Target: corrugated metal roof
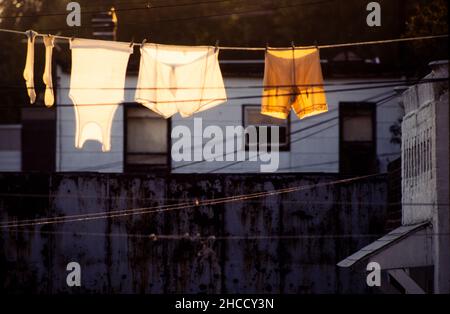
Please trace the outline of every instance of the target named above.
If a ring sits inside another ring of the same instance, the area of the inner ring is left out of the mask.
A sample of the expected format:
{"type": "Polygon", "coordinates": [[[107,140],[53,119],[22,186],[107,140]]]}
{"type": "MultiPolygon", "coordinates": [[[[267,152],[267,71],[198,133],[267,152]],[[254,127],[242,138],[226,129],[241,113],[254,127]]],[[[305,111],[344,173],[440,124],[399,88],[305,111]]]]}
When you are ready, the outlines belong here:
{"type": "Polygon", "coordinates": [[[367,258],[372,255],[384,249],[386,249],[395,243],[416,232],[426,227],[430,223],[428,222],[418,224],[401,226],[401,227],[395,229],[386,235],[370,244],[353,254],[338,263],[337,266],[342,267],[349,267],[362,260],[367,258]]]}

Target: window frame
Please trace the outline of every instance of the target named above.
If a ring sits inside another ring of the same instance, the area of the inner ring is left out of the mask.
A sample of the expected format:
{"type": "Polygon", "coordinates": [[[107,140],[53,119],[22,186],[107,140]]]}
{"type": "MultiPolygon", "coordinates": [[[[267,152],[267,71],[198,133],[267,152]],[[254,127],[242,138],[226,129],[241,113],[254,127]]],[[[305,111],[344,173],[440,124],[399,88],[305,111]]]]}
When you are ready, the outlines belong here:
{"type": "MultiPolygon", "coordinates": [[[[172,123],[171,118],[165,120],[167,121],[167,152],[163,153],[150,153],[140,152],[128,153],[128,110],[137,108],[147,110],[151,110],[138,103],[133,102],[129,103],[123,103],[124,110],[123,115],[124,116],[123,123],[124,136],[123,147],[123,172],[128,173],[165,172],[170,172],[172,167],[170,149],[171,151],[171,135],[172,123]],[[133,164],[127,162],[127,157],[131,155],[165,156],[167,157],[166,164],[164,165],[155,164],[151,165],[141,164],[133,164]]],[[[162,116],[161,119],[164,119],[162,116]]]]}
{"type": "MultiPolygon", "coordinates": [[[[291,116],[290,112],[287,118],[288,119],[280,119],[278,120],[286,121],[286,144],[278,146],[278,150],[281,152],[290,152],[291,150],[291,116]]],[[[246,125],[246,108],[261,108],[261,105],[255,104],[244,104],[240,107],[242,107],[241,111],[242,117],[242,125],[244,129],[249,126],[254,124],[252,124],[246,125]]],[[[249,146],[247,143],[245,137],[244,139],[244,147],[246,152],[250,151],[249,150],[249,146]]],[[[270,145],[268,145],[267,149],[271,149],[272,145],[271,143],[270,145]]],[[[259,140],[258,142],[258,152],[259,150],[259,140]]]]}
{"type": "Polygon", "coordinates": [[[346,101],[348,102],[340,102],[339,105],[339,173],[344,174],[348,174],[347,171],[344,171],[344,145],[352,142],[344,140],[344,125],[345,111],[349,111],[359,109],[364,109],[370,111],[372,126],[372,137],[371,141],[354,141],[354,143],[358,143],[362,144],[367,143],[372,143],[373,147],[373,169],[376,173],[378,171],[377,160],[377,104],[372,102],[357,102],[359,101],[352,102],[346,101]]]}

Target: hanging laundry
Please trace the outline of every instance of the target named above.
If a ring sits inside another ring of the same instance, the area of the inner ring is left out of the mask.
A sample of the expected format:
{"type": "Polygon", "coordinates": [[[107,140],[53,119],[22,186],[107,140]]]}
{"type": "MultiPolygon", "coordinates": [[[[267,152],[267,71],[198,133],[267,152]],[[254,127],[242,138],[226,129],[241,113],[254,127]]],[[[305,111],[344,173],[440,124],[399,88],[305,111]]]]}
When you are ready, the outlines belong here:
{"type": "Polygon", "coordinates": [[[316,47],[312,49],[290,49],[282,50],[268,49],[265,58],[264,89],[263,93],[261,113],[267,115],[277,118],[283,119],[287,118],[292,108],[300,119],[328,111],[325,94],[323,87],[323,80],[320,62],[319,51],[316,47]]]}
{"type": "Polygon", "coordinates": [[[52,78],[52,55],[54,44],[54,37],[49,35],[49,36],[44,37],[45,51],[45,68],[43,76],[43,80],[46,86],[44,101],[46,106],[49,107],[53,106],[54,102],[54,96],[52,78]]]}
{"type": "Polygon", "coordinates": [[[179,112],[182,117],[188,117],[194,114],[211,108],[227,101],[224,84],[218,61],[218,50],[214,47],[194,47],[151,44],[144,44],[141,48],[141,57],[137,88],[134,100],[164,117],[168,118],[179,112]]]}
{"type": "Polygon", "coordinates": [[[69,96],[74,104],[76,119],[75,147],[81,149],[86,140],[96,140],[102,143],[102,151],[109,151],[111,147],[110,135],[114,114],[119,105],[124,99],[124,92],[126,72],[129,57],[133,50],[131,44],[108,41],[79,39],[72,39],[70,45],[72,52],[72,64],[69,96]]]}
{"type": "Polygon", "coordinates": [[[34,86],[34,48],[36,33],[32,31],[27,31],[27,35],[28,39],[27,44],[27,53],[25,67],[23,74],[23,76],[26,82],[27,92],[30,99],[31,104],[35,103],[36,97],[34,86]]]}

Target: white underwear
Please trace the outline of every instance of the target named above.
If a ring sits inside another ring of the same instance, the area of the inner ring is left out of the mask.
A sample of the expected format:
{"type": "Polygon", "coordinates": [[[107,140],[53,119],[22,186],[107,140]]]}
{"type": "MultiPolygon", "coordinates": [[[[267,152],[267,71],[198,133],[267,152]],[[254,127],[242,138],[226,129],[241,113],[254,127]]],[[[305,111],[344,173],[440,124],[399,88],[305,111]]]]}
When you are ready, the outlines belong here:
{"type": "Polygon", "coordinates": [[[145,106],[166,118],[170,117],[178,112],[183,117],[189,117],[195,113],[209,109],[226,101],[226,93],[223,80],[218,61],[218,51],[213,47],[195,47],[146,44],[141,47],[141,59],[135,101],[145,106]]]}
{"type": "Polygon", "coordinates": [[[133,50],[129,43],[122,43],[109,41],[78,39],[72,39],[70,46],[72,53],[72,66],[69,96],[74,104],[76,120],[75,148],[81,148],[86,140],[96,140],[102,143],[102,151],[109,151],[111,147],[110,135],[114,115],[118,106],[124,99],[124,91],[126,72],[129,57],[133,50]]]}

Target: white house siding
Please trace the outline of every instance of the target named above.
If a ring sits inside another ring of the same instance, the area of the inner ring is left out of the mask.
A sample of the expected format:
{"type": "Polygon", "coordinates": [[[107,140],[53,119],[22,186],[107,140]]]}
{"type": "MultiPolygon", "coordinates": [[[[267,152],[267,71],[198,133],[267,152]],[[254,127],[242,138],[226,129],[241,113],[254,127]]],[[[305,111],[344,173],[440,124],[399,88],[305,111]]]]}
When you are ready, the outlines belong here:
{"type": "Polygon", "coordinates": [[[21,171],[21,125],[0,125],[0,171],[21,171]]]}
{"type": "Polygon", "coordinates": [[[61,172],[70,171],[87,171],[110,172],[123,172],[123,107],[119,106],[114,116],[111,134],[111,150],[107,152],[102,152],[101,144],[96,141],[86,141],[81,149],[75,148],[75,133],[76,129],[75,116],[75,112],[73,106],[65,106],[73,104],[68,95],[69,93],[70,75],[64,72],[58,67],[57,74],[58,79],[57,106],[57,129],[56,158],[56,170],[61,172]]]}
{"type": "MultiPolygon", "coordinates": [[[[327,93],[327,99],[329,106],[329,112],[299,121],[295,116],[291,114],[291,133],[307,127],[307,130],[291,136],[291,147],[289,152],[280,152],[279,172],[314,172],[337,173],[339,169],[339,143],[338,108],[340,102],[355,102],[364,101],[380,95],[379,99],[384,98],[394,88],[385,88],[333,93],[327,93]],[[333,118],[337,118],[329,122],[314,127],[319,122],[333,118]]],[[[73,107],[63,107],[58,107],[57,142],[57,171],[86,171],[123,172],[124,133],[123,124],[123,109],[121,105],[115,114],[112,130],[112,146],[110,152],[102,152],[100,143],[87,141],[81,150],[74,147],[75,138],[75,117],[73,107]]],[[[261,95],[261,89],[253,88],[232,89],[233,86],[262,86],[262,79],[256,78],[225,78],[225,84],[227,88],[227,95],[230,100],[223,104],[189,118],[182,118],[178,115],[172,117],[172,128],[183,125],[191,129],[192,143],[194,143],[194,133],[193,128],[194,118],[202,118],[203,130],[210,125],[215,125],[221,127],[225,135],[225,126],[242,126],[242,105],[258,105],[262,102],[260,98],[243,99],[232,99],[237,97],[261,95]]],[[[395,98],[377,108],[377,152],[380,165],[380,171],[385,171],[388,163],[400,155],[400,146],[390,143],[391,136],[389,128],[404,113],[398,104],[398,100],[395,98]]],[[[258,158],[258,162],[246,161],[238,163],[232,161],[192,162],[178,162],[172,161],[172,173],[209,172],[225,173],[260,172],[261,163],[258,158]],[[218,169],[227,166],[223,169],[218,169]]],[[[71,104],[68,94],[69,75],[58,70],[59,83],[58,104],[71,104]]],[[[125,102],[132,102],[134,97],[134,88],[136,84],[136,77],[129,77],[125,86],[130,88],[125,91],[125,102]]],[[[342,83],[359,81],[354,79],[329,80],[325,83],[342,83]]],[[[333,86],[329,89],[343,88],[340,86],[333,86]]],[[[358,80],[364,82],[369,80],[358,80]]]]}
{"type": "MultiPolygon", "coordinates": [[[[327,99],[329,107],[329,112],[299,121],[295,114],[291,114],[291,133],[306,128],[306,130],[295,134],[291,136],[291,149],[287,152],[280,152],[280,159],[279,172],[316,172],[337,173],[339,169],[339,129],[338,110],[340,102],[346,102],[373,101],[372,98],[381,95],[376,100],[383,99],[393,91],[392,87],[355,91],[327,93],[327,99]],[[315,126],[322,121],[329,120],[333,118],[337,119],[315,126]]],[[[243,124],[242,117],[242,106],[248,104],[258,105],[262,102],[260,98],[232,100],[237,97],[261,95],[261,89],[236,89],[228,88],[227,95],[230,99],[227,103],[194,116],[203,119],[203,128],[209,125],[220,125],[225,131],[225,126],[229,125],[234,126],[243,124]]],[[[386,171],[388,163],[400,156],[400,145],[391,143],[390,127],[404,114],[398,103],[397,97],[377,107],[377,153],[380,164],[380,171],[386,171]]],[[[221,161],[195,163],[189,162],[172,162],[172,171],[177,173],[202,172],[231,172],[235,173],[246,172],[259,172],[261,163],[246,161],[241,163],[221,161]],[[228,165],[229,167],[219,169],[228,165]]],[[[255,78],[226,78],[225,83],[226,87],[237,86],[262,86],[262,80],[255,78]]],[[[176,115],[172,120],[172,126],[185,125],[192,129],[194,118],[184,119],[176,115]]],[[[366,82],[362,80],[348,79],[346,80],[328,80],[324,83],[338,84],[357,81],[366,82]]],[[[342,89],[342,86],[330,86],[328,90],[342,89]]],[[[367,85],[358,85],[359,88],[367,85]]]]}

